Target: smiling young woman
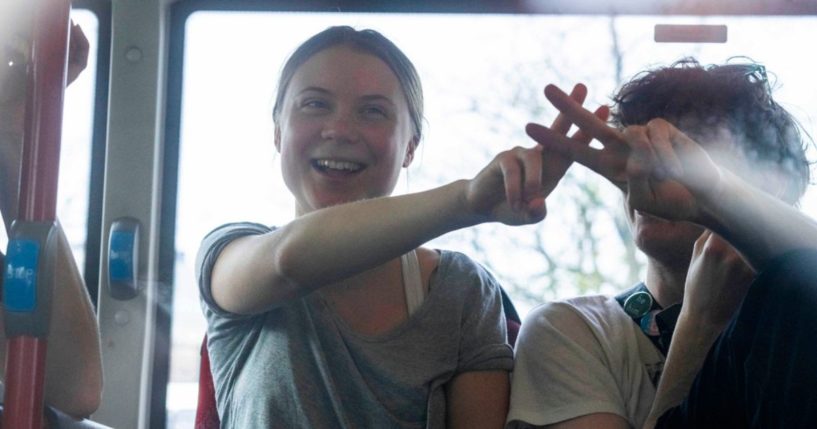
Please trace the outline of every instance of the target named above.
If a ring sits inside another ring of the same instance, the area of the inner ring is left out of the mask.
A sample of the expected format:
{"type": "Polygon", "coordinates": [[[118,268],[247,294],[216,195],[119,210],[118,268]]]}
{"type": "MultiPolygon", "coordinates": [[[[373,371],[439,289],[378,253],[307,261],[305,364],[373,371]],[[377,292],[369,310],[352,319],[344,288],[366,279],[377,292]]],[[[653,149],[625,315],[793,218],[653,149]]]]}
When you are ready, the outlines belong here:
{"type": "MultiPolygon", "coordinates": [[[[419,78],[411,63],[395,45],[377,32],[334,26],[310,38],[295,51],[283,69],[274,110],[275,146],[281,153],[284,181],[296,200],[296,220],[277,228],[246,222],[223,225],[208,235],[202,244],[197,265],[199,284],[208,325],[208,347],[222,422],[225,427],[265,427],[273,423],[288,427],[503,427],[507,408],[513,353],[507,342],[500,287],[490,273],[461,253],[419,247],[425,242],[449,231],[489,221],[517,225],[540,221],[545,215],[544,198],[568,167],[561,164],[544,175],[542,149],[515,148],[498,154],[474,179],[457,181],[424,192],[390,197],[401,169],[410,165],[421,136],[422,94],[419,78]]],[[[572,97],[580,103],[587,91],[578,86],[572,97]]]]}

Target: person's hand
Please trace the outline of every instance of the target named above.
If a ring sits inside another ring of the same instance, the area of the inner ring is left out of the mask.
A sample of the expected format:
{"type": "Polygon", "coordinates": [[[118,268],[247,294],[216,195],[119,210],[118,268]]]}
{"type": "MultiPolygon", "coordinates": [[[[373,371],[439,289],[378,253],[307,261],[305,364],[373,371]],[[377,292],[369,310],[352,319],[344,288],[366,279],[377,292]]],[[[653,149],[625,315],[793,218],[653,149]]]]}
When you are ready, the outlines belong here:
{"type": "Polygon", "coordinates": [[[465,201],[468,211],[479,217],[481,221],[497,221],[510,225],[519,225],[538,222],[546,216],[545,196],[542,191],[542,147],[527,148],[517,147],[498,154],[477,176],[469,181],[465,193],[465,201]]]}
{"type": "Polygon", "coordinates": [[[754,277],[755,273],[733,247],[711,231],[706,230],[695,243],[692,259],[686,279],[682,311],[686,316],[719,330],[723,329],[732,317],[745,296],[754,277]]]}
{"type": "MultiPolygon", "coordinates": [[[[547,149],[543,151],[543,188],[544,195],[549,195],[555,188],[570,166],[573,162],[573,159],[558,152],[547,149]]],[[[549,128],[559,134],[566,136],[573,123],[562,113],[560,112],[549,128]]],[[[587,87],[580,83],[575,85],[569,97],[580,105],[584,103],[587,93],[587,87]]],[[[579,129],[571,138],[577,144],[588,145],[593,138],[579,129]]],[[[594,115],[600,122],[606,122],[609,115],[609,108],[606,106],[601,106],[594,111],[594,115]]],[[[530,133],[530,128],[526,126],[526,132],[530,133]]]]}
{"type": "Polygon", "coordinates": [[[602,143],[603,149],[596,149],[568,138],[549,128],[535,124],[528,124],[528,134],[546,148],[570,157],[606,178],[625,192],[628,203],[632,208],[670,220],[696,221],[703,216],[701,202],[710,200],[717,195],[722,173],[703,148],[664,119],[655,119],[643,126],[631,126],[622,131],[614,129],[583,108],[555,86],[549,85],[544,91],[549,101],[584,132],[602,143]]]}
{"type": "MultiPolygon", "coordinates": [[[[511,225],[534,223],[543,219],[546,214],[545,199],[556,186],[572,162],[571,159],[557,152],[547,150],[541,146],[530,148],[517,147],[501,153],[473,179],[468,184],[465,199],[469,210],[477,215],[483,220],[497,221],[511,225]]],[[[563,135],[570,129],[571,123],[564,115],[559,114],[552,124],[552,128],[563,135]]],[[[580,105],[586,97],[587,88],[580,84],[575,86],[569,97],[580,105]]],[[[588,144],[592,138],[580,131],[570,138],[578,144],[588,144]]],[[[606,120],[609,111],[605,106],[595,112],[600,121],[606,120]]]]}

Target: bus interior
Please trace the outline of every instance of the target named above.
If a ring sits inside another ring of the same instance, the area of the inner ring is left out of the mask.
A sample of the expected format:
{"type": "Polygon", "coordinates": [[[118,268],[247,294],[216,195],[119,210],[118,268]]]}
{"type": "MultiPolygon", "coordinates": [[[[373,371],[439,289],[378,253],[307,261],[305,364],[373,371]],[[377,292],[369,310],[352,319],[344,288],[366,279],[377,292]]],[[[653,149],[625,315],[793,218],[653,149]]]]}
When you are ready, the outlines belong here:
{"type": "MultiPolygon", "coordinates": [[[[704,65],[749,59],[765,65],[776,99],[793,114],[808,136],[817,136],[817,56],[808,53],[817,38],[817,0],[608,0],[527,0],[505,1],[477,0],[73,0],[69,16],[83,31],[91,44],[87,69],[65,90],[57,211],[97,312],[101,341],[104,382],[101,404],[90,420],[113,428],[193,428],[199,393],[200,350],[206,329],[193,268],[201,239],[217,225],[241,219],[280,226],[294,217],[294,201],[281,178],[280,162],[273,146],[272,106],[278,74],[285,59],[302,40],[331,25],[376,29],[400,45],[418,68],[426,93],[425,134],[415,164],[401,174],[395,193],[415,192],[475,174],[495,153],[513,146],[533,144],[524,132],[525,122],[550,122],[557,114],[541,93],[548,82],[567,88],[580,81],[589,87],[588,105],[608,104],[615,89],[640,71],[692,56],[704,65]],[[111,267],[119,246],[128,246],[134,275],[123,287],[111,267]]],[[[589,293],[614,293],[633,284],[643,274],[644,260],[630,240],[616,188],[580,166],[574,166],[548,201],[551,209],[545,222],[516,229],[490,224],[446,234],[428,245],[467,252],[499,278],[521,317],[541,302],[589,293]]],[[[7,29],[26,28],[41,1],[3,0],[0,21],[7,29]]],[[[817,188],[810,186],[799,208],[817,218],[817,188]]],[[[817,159],[813,143],[809,160],[817,159]]]]}

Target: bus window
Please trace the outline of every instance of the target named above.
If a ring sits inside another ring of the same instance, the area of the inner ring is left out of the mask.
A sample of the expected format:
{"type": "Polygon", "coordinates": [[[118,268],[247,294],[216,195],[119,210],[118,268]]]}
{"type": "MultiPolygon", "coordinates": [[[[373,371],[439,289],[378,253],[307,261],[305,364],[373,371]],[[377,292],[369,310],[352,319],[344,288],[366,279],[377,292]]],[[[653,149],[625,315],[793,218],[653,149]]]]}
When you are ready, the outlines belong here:
{"type": "Polygon", "coordinates": [[[94,112],[98,35],[98,21],[96,15],[89,10],[77,9],[71,12],[71,19],[82,28],[90,44],[88,63],[87,67],[74,83],[66,89],[61,150],[58,204],[57,211],[77,261],[77,266],[82,270],[85,266],[85,247],[87,232],[87,221],[91,164],[91,152],[94,112]]]}
{"type": "MultiPolygon", "coordinates": [[[[584,81],[590,90],[587,105],[605,104],[616,87],[642,69],[693,55],[703,63],[721,63],[734,56],[745,56],[768,66],[778,100],[796,116],[810,136],[817,135],[817,92],[804,90],[813,86],[814,56],[796,54],[789,48],[817,38],[817,17],[778,17],[558,16],[430,14],[342,14],[199,11],[186,21],[181,107],[172,345],[167,408],[168,428],[190,427],[196,404],[199,348],[205,331],[193,266],[199,244],[206,233],[224,222],[249,220],[271,225],[283,225],[294,216],[294,203],[282,180],[273,141],[272,109],[277,75],[287,55],[304,39],[328,26],[345,24],[376,29],[395,41],[415,63],[424,83],[427,131],[414,164],[404,173],[395,193],[413,192],[475,174],[496,152],[518,145],[532,145],[522,129],[527,121],[549,123],[556,114],[541,94],[545,83],[555,83],[565,88],[584,81]],[[728,42],[720,44],[656,44],[652,37],[655,24],[727,24],[728,42]]],[[[624,221],[618,189],[576,166],[548,200],[549,218],[540,224],[518,228],[487,225],[452,233],[428,245],[466,252],[493,271],[510,294],[522,316],[540,302],[586,293],[618,291],[642,276],[643,261],[634,248],[624,221]]],[[[810,188],[802,207],[812,216],[817,216],[817,192],[810,188]]]]}

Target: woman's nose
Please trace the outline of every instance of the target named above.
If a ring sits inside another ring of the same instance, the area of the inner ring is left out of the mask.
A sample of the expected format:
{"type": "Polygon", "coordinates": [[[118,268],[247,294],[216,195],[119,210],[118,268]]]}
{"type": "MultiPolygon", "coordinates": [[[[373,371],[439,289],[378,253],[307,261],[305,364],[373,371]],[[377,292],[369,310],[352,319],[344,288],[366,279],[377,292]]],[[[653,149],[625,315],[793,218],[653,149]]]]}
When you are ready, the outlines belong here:
{"type": "Polygon", "coordinates": [[[329,139],[341,142],[352,143],[357,141],[360,137],[356,121],[353,114],[338,112],[327,120],[321,133],[321,137],[324,139],[329,139]]]}

